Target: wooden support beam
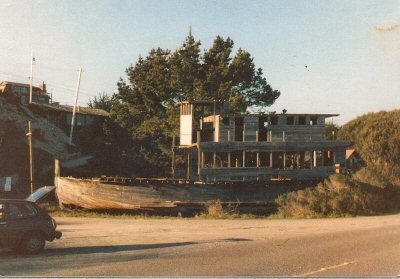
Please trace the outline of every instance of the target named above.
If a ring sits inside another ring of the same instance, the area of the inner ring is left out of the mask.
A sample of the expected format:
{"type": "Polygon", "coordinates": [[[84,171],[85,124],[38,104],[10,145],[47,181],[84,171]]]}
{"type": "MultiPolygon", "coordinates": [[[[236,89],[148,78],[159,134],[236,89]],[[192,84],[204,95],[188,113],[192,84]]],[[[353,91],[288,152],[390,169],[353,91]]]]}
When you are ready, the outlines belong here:
{"type": "Polygon", "coordinates": [[[286,152],[283,152],[283,168],[286,169],[286,152]]]}
{"type": "Polygon", "coordinates": [[[171,172],[172,178],[175,178],[175,136],[173,136],[172,143],[172,157],[171,168],[171,172]]]}
{"type": "Polygon", "coordinates": [[[313,167],[316,167],[317,165],[317,155],[316,157],[317,151],[314,150],[313,153],[313,167]]]}
{"type": "Polygon", "coordinates": [[[187,179],[190,180],[190,176],[191,166],[190,162],[191,160],[191,149],[188,149],[188,153],[187,158],[188,162],[187,167],[187,179]]]}
{"type": "Polygon", "coordinates": [[[273,154],[274,153],[270,152],[270,165],[271,169],[273,165],[273,154]]]}
{"type": "Polygon", "coordinates": [[[201,135],[200,131],[197,131],[197,141],[198,157],[198,176],[200,181],[200,177],[201,163],[201,152],[200,145],[201,139],[201,135]]]}
{"type": "Polygon", "coordinates": [[[216,152],[213,152],[213,168],[216,168],[216,152]]]}

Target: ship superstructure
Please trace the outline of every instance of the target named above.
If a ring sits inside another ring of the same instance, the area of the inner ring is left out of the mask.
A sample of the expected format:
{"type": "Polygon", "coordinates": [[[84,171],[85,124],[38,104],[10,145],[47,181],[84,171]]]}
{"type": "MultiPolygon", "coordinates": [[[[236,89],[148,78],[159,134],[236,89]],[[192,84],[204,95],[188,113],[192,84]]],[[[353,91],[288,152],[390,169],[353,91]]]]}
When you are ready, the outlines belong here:
{"type": "Polygon", "coordinates": [[[236,114],[231,112],[229,102],[219,101],[189,101],[180,103],[180,141],[178,146],[173,145],[173,176],[183,175],[188,179],[204,181],[267,181],[277,179],[298,179],[323,178],[346,168],[346,148],[352,144],[348,141],[327,140],[325,136],[325,124],[327,118],[338,116],[337,114],[302,114],[280,113],[236,114]],[[176,154],[183,154],[185,172],[177,172],[176,154]]]}

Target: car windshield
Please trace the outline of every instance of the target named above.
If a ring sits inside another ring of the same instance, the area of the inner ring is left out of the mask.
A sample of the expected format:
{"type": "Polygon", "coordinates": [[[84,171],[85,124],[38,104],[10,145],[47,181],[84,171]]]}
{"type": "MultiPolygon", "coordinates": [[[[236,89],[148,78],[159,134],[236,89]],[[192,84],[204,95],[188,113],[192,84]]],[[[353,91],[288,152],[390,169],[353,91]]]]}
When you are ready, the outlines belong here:
{"type": "Polygon", "coordinates": [[[26,200],[30,201],[35,202],[46,196],[48,194],[56,188],[53,186],[46,186],[38,189],[25,199],[26,200]]]}

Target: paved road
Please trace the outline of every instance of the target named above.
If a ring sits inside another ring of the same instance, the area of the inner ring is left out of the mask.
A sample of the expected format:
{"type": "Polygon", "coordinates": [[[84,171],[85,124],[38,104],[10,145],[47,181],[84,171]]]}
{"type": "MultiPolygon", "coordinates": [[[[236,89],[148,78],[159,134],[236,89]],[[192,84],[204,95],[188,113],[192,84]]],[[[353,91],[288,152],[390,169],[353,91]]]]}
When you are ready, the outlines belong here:
{"type": "Polygon", "coordinates": [[[63,239],[48,244],[44,253],[34,256],[20,256],[8,251],[0,251],[0,276],[27,276],[130,275],[296,275],[302,276],[357,275],[400,275],[400,214],[390,216],[310,220],[207,220],[185,219],[170,220],[132,219],[58,218],[59,228],[64,234],[63,239]]]}

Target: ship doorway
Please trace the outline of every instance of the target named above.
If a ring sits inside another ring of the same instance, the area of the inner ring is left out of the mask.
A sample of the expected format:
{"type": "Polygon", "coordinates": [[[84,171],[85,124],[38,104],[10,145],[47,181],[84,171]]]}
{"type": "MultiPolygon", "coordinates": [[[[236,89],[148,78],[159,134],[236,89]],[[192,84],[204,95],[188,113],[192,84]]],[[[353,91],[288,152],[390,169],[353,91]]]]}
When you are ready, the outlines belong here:
{"type": "Polygon", "coordinates": [[[242,117],[235,117],[235,141],[243,141],[244,121],[244,118],[242,117]]]}

